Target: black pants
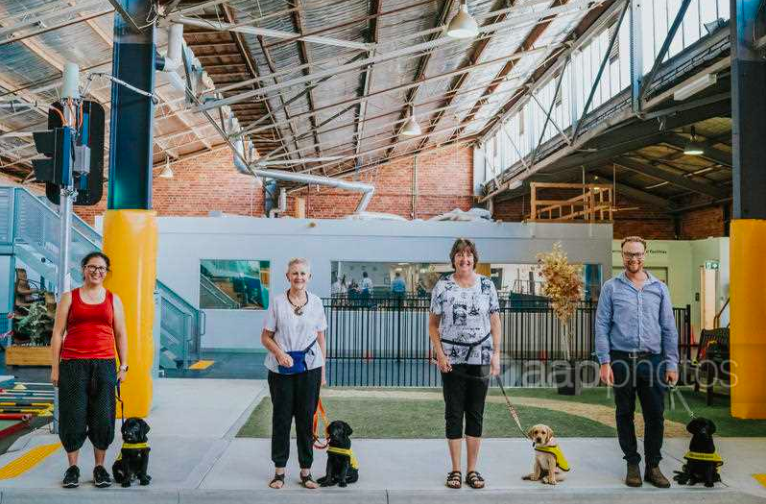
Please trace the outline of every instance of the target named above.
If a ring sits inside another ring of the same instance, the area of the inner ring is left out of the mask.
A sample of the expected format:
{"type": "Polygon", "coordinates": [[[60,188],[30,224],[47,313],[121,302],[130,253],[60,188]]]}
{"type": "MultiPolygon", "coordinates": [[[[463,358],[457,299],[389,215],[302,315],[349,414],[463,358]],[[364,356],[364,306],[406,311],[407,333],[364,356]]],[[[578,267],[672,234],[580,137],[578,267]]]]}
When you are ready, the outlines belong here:
{"type": "Polygon", "coordinates": [[[113,441],[115,432],[116,384],[116,365],[114,359],[68,359],[60,361],[59,372],[59,437],[66,452],[74,452],[81,448],[86,438],[90,439],[94,447],[100,450],[106,450],[113,441]]]}
{"type": "Polygon", "coordinates": [[[269,372],[268,381],[273,408],[272,423],[272,441],[271,446],[272,460],[276,467],[285,467],[289,457],[289,446],[292,421],[294,416],[295,420],[299,462],[301,469],[310,469],[313,462],[313,419],[318,403],[321,384],[321,367],[303,373],[288,375],[269,372]]]}
{"type": "Polygon", "coordinates": [[[481,365],[455,364],[450,373],[441,373],[445,405],[446,439],[459,439],[463,437],[463,423],[465,418],[465,435],[473,437],[481,437],[483,428],[483,417],[485,404],[489,383],[489,366],[481,365]]]}
{"type": "Polygon", "coordinates": [[[620,352],[611,352],[611,362],[614,378],[614,394],[616,406],[616,420],[619,442],[626,461],[633,464],[640,463],[641,457],[637,450],[637,442],[634,424],[635,400],[637,395],[640,402],[645,426],[644,439],[644,450],[647,466],[657,466],[662,458],[661,453],[664,431],[664,397],[665,391],[664,376],[665,368],[661,355],[653,355],[639,359],[633,359],[620,352]]]}

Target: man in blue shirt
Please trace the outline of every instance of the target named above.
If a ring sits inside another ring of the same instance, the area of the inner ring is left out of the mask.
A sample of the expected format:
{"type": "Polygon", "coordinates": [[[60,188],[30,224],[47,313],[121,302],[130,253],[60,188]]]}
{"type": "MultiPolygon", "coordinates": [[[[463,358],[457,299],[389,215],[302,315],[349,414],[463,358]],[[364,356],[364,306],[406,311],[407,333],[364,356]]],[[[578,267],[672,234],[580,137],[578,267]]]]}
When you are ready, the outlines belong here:
{"type": "Polygon", "coordinates": [[[637,487],[642,485],[634,422],[635,400],[637,395],[641,404],[645,427],[644,448],[646,467],[644,479],[656,487],[667,488],[671,485],[659,468],[664,428],[664,403],[665,383],[674,384],[678,378],[678,338],[669,291],[666,285],[643,269],[647,243],[640,237],[632,236],[624,239],[621,245],[624,271],[604,284],[600,294],[596,318],[596,352],[600,365],[600,379],[614,390],[618,436],[627,464],[626,486],[637,487]]]}
{"type": "Polygon", "coordinates": [[[391,290],[394,295],[398,297],[404,297],[406,290],[406,284],[405,280],[401,277],[401,273],[399,271],[395,271],[395,277],[391,284],[391,290]]]}

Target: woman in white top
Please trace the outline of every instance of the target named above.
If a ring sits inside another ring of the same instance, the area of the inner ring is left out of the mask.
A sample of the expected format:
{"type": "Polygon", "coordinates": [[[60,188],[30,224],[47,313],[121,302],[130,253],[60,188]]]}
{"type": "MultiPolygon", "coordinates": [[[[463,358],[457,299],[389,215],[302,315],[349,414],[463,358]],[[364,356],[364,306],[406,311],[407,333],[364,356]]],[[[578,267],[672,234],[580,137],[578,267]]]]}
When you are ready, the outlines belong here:
{"type": "Polygon", "coordinates": [[[279,294],[272,299],[268,309],[261,338],[263,345],[268,351],[265,364],[269,370],[268,381],[273,408],[272,425],[272,460],[275,466],[275,475],[269,484],[270,488],[279,489],[284,486],[285,468],[289,455],[289,445],[292,420],[295,417],[301,483],[305,488],[314,489],[319,486],[313,478],[310,471],[313,461],[313,418],[317,407],[321,385],[326,383],[324,365],[326,319],[321,299],[306,290],[311,277],[309,262],[305,259],[296,258],[289,262],[287,276],[291,287],[283,294],[279,294]]]}
{"type": "Polygon", "coordinates": [[[485,480],[476,469],[483,428],[484,409],[490,375],[497,376],[500,371],[500,351],[501,325],[497,292],[491,280],[474,272],[480,257],[475,245],[471,240],[460,238],[454,244],[449,256],[455,273],[438,281],[433,289],[429,321],[429,333],[441,373],[445,406],[446,433],[452,466],[446,481],[447,488],[459,489],[462,485],[461,458],[462,439],[465,434],[467,452],[467,464],[466,483],[473,489],[485,488],[485,480]]]}

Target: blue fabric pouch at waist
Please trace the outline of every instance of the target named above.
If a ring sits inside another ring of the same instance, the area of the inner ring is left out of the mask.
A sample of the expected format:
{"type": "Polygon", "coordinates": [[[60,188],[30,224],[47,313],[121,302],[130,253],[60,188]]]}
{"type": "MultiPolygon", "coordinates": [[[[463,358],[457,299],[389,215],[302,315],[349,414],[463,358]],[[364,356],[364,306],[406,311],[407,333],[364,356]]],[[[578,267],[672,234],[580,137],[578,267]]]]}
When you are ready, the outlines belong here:
{"type": "Polygon", "coordinates": [[[315,345],[316,341],[315,339],[310,345],[303,350],[285,352],[292,358],[293,364],[291,367],[287,367],[279,365],[278,370],[279,374],[289,375],[302,373],[308,370],[305,358],[310,349],[315,345]]]}

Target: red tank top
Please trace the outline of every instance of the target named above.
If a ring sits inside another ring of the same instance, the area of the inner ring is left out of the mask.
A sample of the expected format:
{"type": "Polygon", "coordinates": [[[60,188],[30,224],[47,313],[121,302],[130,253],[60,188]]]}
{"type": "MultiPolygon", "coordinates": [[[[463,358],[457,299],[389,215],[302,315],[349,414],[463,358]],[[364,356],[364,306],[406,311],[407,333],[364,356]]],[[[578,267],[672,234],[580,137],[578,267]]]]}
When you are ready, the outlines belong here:
{"type": "Polygon", "coordinates": [[[72,299],[67,320],[66,337],[64,338],[61,355],[61,359],[115,359],[115,338],[113,328],[114,315],[113,304],[113,294],[107,289],[104,302],[97,304],[88,304],[82,301],[79,288],[72,290],[72,299]]]}

